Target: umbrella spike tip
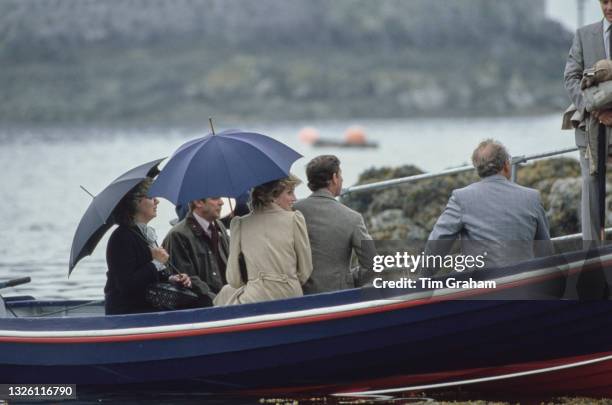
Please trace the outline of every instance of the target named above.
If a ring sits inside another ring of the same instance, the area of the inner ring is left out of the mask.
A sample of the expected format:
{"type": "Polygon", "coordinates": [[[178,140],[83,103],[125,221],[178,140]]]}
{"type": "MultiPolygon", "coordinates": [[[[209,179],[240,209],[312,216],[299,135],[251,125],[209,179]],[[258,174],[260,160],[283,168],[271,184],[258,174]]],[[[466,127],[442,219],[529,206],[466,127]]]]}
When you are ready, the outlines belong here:
{"type": "Polygon", "coordinates": [[[95,196],[90,192],[82,185],[78,186],[90,196],[93,198],[95,198],[95,196]]]}

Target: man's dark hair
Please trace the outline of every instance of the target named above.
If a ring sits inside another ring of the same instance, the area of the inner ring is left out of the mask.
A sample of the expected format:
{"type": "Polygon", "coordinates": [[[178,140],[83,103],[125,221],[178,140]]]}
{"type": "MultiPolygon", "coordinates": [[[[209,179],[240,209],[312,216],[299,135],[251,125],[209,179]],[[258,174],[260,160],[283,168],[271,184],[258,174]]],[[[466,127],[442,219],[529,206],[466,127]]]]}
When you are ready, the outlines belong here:
{"type": "Polygon", "coordinates": [[[306,168],[306,172],[308,181],[308,187],[312,192],[328,186],[332,178],[334,173],[338,173],[340,169],[340,161],[335,155],[322,155],[317,157],[316,157],[309,162],[306,168]]]}
{"type": "Polygon", "coordinates": [[[510,156],[505,147],[500,143],[492,139],[486,139],[479,144],[472,154],[472,162],[478,173],[479,177],[482,178],[497,174],[503,169],[505,162],[510,160],[510,156]]]}

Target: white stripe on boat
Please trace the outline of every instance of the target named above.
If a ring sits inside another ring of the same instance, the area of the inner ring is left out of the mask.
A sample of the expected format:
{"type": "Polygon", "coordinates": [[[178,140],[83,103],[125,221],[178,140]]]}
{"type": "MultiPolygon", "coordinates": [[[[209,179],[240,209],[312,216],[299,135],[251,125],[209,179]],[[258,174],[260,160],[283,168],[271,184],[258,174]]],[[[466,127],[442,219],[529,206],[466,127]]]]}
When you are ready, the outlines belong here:
{"type": "MultiPolygon", "coordinates": [[[[409,301],[435,297],[449,297],[455,294],[464,293],[471,290],[478,291],[478,289],[456,289],[446,288],[433,291],[426,291],[411,293],[387,299],[383,299],[304,310],[252,316],[222,320],[155,326],[109,329],[57,331],[38,331],[0,330],[0,337],[26,337],[30,338],[63,337],[75,338],[81,337],[120,336],[184,331],[203,330],[224,327],[255,324],[263,322],[287,320],[367,309],[387,306],[409,301]]],[[[587,265],[601,263],[612,259],[612,254],[597,257],[587,260],[581,260],[570,263],[493,279],[498,287],[516,282],[550,275],[557,272],[576,271],[587,265]]],[[[31,320],[33,318],[22,318],[31,320]]]]}

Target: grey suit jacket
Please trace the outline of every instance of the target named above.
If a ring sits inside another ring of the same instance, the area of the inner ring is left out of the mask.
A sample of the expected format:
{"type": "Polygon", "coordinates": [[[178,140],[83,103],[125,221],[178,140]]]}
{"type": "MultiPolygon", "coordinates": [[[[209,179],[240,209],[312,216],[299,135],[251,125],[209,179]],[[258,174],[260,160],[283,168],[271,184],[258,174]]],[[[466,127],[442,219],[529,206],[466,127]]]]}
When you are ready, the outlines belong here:
{"type": "MultiPolygon", "coordinates": [[[[580,83],[584,70],[592,67],[598,61],[606,58],[605,48],[603,40],[603,23],[601,21],[581,27],[576,32],[566,63],[564,74],[565,87],[571,100],[579,112],[585,109],[585,103],[582,92],[580,88],[580,83]]],[[[576,128],[576,144],[585,148],[584,130],[576,128]]]]}
{"type": "MultiPolygon", "coordinates": [[[[488,241],[476,243],[467,242],[468,250],[479,248],[486,249],[489,256],[485,261],[491,266],[500,266],[534,257],[533,240],[550,241],[549,228],[547,219],[537,190],[521,186],[508,180],[503,175],[494,175],[485,178],[464,188],[454,190],[443,212],[437,221],[428,240],[454,240],[459,238],[463,241],[488,241]]],[[[552,254],[552,250],[549,241],[538,246],[540,255],[552,254]]],[[[463,245],[463,254],[481,254],[484,252],[472,251],[466,252],[463,245]]]]}
{"type": "Polygon", "coordinates": [[[293,207],[301,212],[305,218],[312,251],[313,271],[311,277],[303,286],[304,294],[310,294],[351,288],[355,286],[350,267],[352,251],[356,252],[363,273],[371,268],[373,257],[376,253],[373,243],[366,243],[362,245],[362,241],[372,239],[368,233],[361,215],[337,201],[327,189],[322,189],[314,192],[307,198],[296,203],[293,207]]]}

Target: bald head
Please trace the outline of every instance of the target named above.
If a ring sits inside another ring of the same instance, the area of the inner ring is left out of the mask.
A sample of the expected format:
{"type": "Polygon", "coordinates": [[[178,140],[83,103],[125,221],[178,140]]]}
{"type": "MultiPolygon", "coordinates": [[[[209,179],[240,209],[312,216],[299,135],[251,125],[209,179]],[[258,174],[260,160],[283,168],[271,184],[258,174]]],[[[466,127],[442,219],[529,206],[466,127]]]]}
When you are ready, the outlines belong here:
{"type": "Polygon", "coordinates": [[[503,174],[504,169],[508,170],[509,164],[510,156],[504,146],[500,143],[492,139],[488,139],[481,142],[472,154],[472,162],[477,171],[479,176],[482,178],[497,174],[503,174]]]}

